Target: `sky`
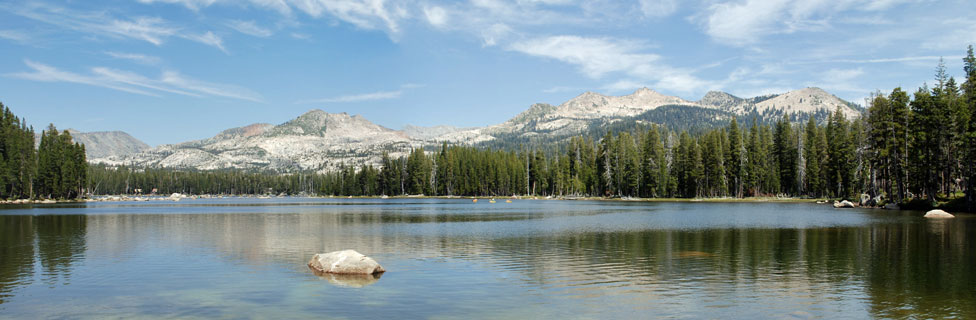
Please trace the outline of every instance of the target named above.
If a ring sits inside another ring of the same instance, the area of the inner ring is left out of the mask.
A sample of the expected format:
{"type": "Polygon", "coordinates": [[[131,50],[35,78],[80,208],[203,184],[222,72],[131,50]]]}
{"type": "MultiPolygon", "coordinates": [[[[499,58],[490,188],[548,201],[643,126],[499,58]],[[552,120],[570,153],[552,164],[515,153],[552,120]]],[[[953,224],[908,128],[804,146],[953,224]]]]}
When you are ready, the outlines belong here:
{"type": "Polygon", "coordinates": [[[816,86],[857,104],[877,91],[888,92],[899,86],[911,92],[932,80],[941,58],[949,74],[960,78],[966,47],[976,43],[976,2],[969,0],[922,1],[902,0],[693,0],[589,1],[555,0],[388,1],[380,0],[221,0],[0,1],[0,101],[40,131],[52,122],[60,129],[72,128],[82,131],[124,131],[153,146],[210,137],[226,129],[256,123],[280,124],[313,109],[361,115],[376,123],[396,130],[406,125],[486,126],[503,122],[538,102],[559,104],[587,91],[623,96],[643,87],[695,101],[712,89],[750,97],[816,86]]]}

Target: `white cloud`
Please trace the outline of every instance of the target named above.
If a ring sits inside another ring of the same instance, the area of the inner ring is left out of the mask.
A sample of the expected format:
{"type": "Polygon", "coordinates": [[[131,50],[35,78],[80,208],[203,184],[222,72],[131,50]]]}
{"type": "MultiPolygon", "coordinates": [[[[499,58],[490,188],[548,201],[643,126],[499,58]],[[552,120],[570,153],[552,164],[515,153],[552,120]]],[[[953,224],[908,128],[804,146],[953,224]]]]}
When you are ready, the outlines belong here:
{"type": "Polygon", "coordinates": [[[917,62],[915,61],[937,61],[942,58],[949,59],[961,59],[963,56],[952,56],[948,57],[938,56],[910,56],[908,57],[886,58],[864,59],[837,59],[833,60],[812,62],[813,63],[821,63],[825,62],[836,63],[848,63],[863,64],[886,63],[917,62]]]}
{"type": "Polygon", "coordinates": [[[271,30],[258,26],[255,21],[230,20],[226,24],[227,26],[241,33],[257,37],[269,37],[273,35],[273,33],[271,30]]]}
{"type": "Polygon", "coordinates": [[[22,32],[14,30],[0,30],[0,38],[20,42],[26,42],[30,37],[26,34],[22,32]]]}
{"type": "Polygon", "coordinates": [[[447,24],[448,20],[448,15],[447,11],[443,8],[438,6],[432,6],[426,7],[423,10],[428,23],[435,27],[443,27],[447,24]]]}
{"type": "Polygon", "coordinates": [[[320,17],[324,13],[328,13],[338,19],[364,29],[380,29],[382,24],[391,34],[400,33],[399,20],[406,17],[406,10],[401,7],[388,5],[385,0],[294,0],[290,3],[300,10],[313,17],[320,17]]]}
{"type": "Polygon", "coordinates": [[[664,17],[669,16],[675,12],[678,8],[678,4],[676,0],[640,0],[639,2],[642,13],[648,17],[664,17]]]}
{"type": "Polygon", "coordinates": [[[303,100],[295,102],[298,104],[331,103],[344,103],[370,101],[395,99],[400,97],[406,90],[425,87],[424,84],[407,83],[400,86],[400,89],[391,91],[382,91],[360,94],[353,94],[327,98],[303,100]]]}
{"type": "Polygon", "coordinates": [[[146,55],[143,54],[127,53],[108,51],[103,52],[109,56],[118,59],[128,60],[143,64],[150,65],[154,65],[158,64],[162,61],[159,57],[146,55]]]}
{"type": "Polygon", "coordinates": [[[184,38],[204,44],[212,46],[219,49],[227,55],[228,52],[223,45],[222,39],[211,31],[207,31],[206,33],[197,35],[191,34],[183,35],[184,38]]]}
{"type": "Polygon", "coordinates": [[[482,45],[486,47],[495,46],[498,42],[507,37],[514,32],[512,28],[504,24],[498,23],[488,27],[483,30],[481,34],[482,40],[482,45]]]}
{"type": "Polygon", "coordinates": [[[702,14],[693,18],[701,24],[707,34],[717,41],[734,45],[751,45],[770,35],[829,30],[834,20],[844,23],[882,23],[888,20],[876,16],[868,19],[847,17],[841,13],[852,11],[882,11],[911,0],[801,0],[797,1],[783,0],[745,0],[741,1],[726,1],[711,4],[702,14]]]}
{"type": "Polygon", "coordinates": [[[361,94],[346,95],[335,97],[309,100],[305,100],[297,102],[302,104],[315,103],[337,103],[356,102],[393,99],[398,98],[403,94],[403,90],[398,90],[394,91],[384,91],[361,94]]]}
{"type": "Polygon", "coordinates": [[[579,66],[584,74],[592,78],[599,78],[607,73],[631,70],[636,67],[646,65],[660,59],[658,55],[652,54],[638,53],[642,46],[637,42],[631,41],[620,41],[603,38],[588,38],[576,36],[552,36],[513,43],[509,49],[530,55],[554,59],[579,66]]]}
{"type": "Polygon", "coordinates": [[[28,60],[25,60],[25,64],[34,71],[28,72],[8,74],[8,76],[35,81],[48,82],[65,82],[97,86],[127,92],[137,94],[152,96],[158,96],[158,95],[126,86],[121,84],[92,76],[82,75],[70,72],[62,71],[50,66],[28,60]]]}
{"type": "Polygon", "coordinates": [[[708,15],[705,22],[705,32],[712,37],[720,41],[735,44],[749,44],[755,42],[758,38],[775,31],[778,16],[782,14],[787,5],[787,1],[781,0],[768,1],[754,0],[738,3],[718,3],[711,5],[708,9],[708,15]]]}
{"type": "Polygon", "coordinates": [[[859,77],[864,74],[863,68],[847,69],[841,69],[833,68],[820,73],[820,82],[812,82],[808,83],[808,86],[813,86],[820,87],[827,90],[850,92],[868,93],[868,90],[860,87],[856,80],[859,77]]]}
{"type": "Polygon", "coordinates": [[[28,60],[25,60],[25,65],[34,70],[27,72],[8,74],[8,76],[29,80],[47,82],[65,82],[89,85],[112,89],[130,93],[158,97],[162,93],[170,93],[194,97],[221,97],[260,102],[261,96],[247,89],[235,86],[207,82],[186,77],[175,71],[165,71],[159,79],[154,79],[132,72],[102,67],[95,67],[91,69],[91,74],[81,74],[60,70],[54,67],[28,60]]]}
{"type": "Polygon", "coordinates": [[[156,3],[179,4],[184,6],[192,10],[196,11],[202,8],[207,7],[215,3],[217,0],[137,0],[141,3],[148,4],[156,3]]]}
{"type": "Polygon", "coordinates": [[[555,86],[542,90],[543,93],[547,93],[568,92],[575,92],[584,91],[587,89],[577,87],[559,86],[555,86]]]}
{"type": "Polygon", "coordinates": [[[79,12],[60,7],[39,3],[30,3],[26,5],[15,7],[9,7],[11,12],[30,19],[79,32],[115,38],[124,38],[145,41],[160,46],[169,38],[174,37],[182,38],[213,46],[226,53],[221,38],[209,31],[202,34],[195,34],[189,33],[161,18],[140,16],[129,19],[111,17],[102,12],[79,12]]]}
{"type": "Polygon", "coordinates": [[[627,77],[607,86],[613,89],[631,88],[635,86],[648,86],[661,89],[688,93],[716,86],[712,82],[700,79],[692,75],[692,71],[665,65],[659,55],[643,52],[646,47],[641,42],[606,38],[590,38],[575,36],[554,36],[517,42],[511,45],[508,49],[534,56],[549,58],[577,66],[584,75],[598,80],[608,74],[618,74],[627,77]]]}
{"type": "Polygon", "coordinates": [[[283,15],[291,15],[292,10],[288,3],[284,0],[251,0],[252,3],[261,7],[269,8],[278,12],[283,15]]]}
{"type": "MultiPolygon", "coordinates": [[[[162,44],[164,39],[176,34],[177,29],[172,27],[166,26],[162,19],[153,17],[138,17],[133,21],[121,20],[114,20],[106,27],[99,26],[88,30],[96,33],[101,32],[113,33],[121,36],[146,41],[158,46],[162,44]]],[[[86,28],[86,26],[78,26],[81,28],[86,28]]]]}
{"type": "Polygon", "coordinates": [[[263,101],[260,95],[247,89],[231,85],[207,82],[186,77],[175,71],[167,71],[163,73],[160,81],[164,83],[180,89],[207,95],[259,102],[263,101]]]}

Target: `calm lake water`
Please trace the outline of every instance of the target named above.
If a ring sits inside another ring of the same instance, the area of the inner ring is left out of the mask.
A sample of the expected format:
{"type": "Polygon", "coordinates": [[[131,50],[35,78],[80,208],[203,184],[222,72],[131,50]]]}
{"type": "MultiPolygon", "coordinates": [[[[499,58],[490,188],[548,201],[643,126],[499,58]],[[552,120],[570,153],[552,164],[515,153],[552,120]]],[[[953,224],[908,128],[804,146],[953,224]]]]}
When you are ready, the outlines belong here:
{"type": "Polygon", "coordinates": [[[0,208],[0,318],[399,318],[579,318],[602,319],[631,317],[642,318],[976,318],[976,217],[963,216],[949,220],[925,220],[916,212],[829,208],[825,205],[782,203],[664,203],[516,200],[512,203],[447,199],[217,199],[148,203],[104,203],[0,208]],[[388,271],[379,278],[317,277],[305,266],[313,254],[350,248],[377,259],[388,271]]]}

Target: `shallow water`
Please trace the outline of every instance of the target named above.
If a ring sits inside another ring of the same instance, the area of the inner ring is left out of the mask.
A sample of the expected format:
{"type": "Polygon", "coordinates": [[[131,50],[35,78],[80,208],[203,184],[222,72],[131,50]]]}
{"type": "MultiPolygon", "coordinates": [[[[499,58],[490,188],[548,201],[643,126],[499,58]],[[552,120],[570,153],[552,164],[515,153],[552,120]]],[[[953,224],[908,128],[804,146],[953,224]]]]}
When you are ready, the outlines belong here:
{"type": "Polygon", "coordinates": [[[976,218],[964,216],[949,220],[926,220],[917,212],[851,209],[839,210],[823,205],[787,203],[668,203],[517,200],[492,204],[460,199],[214,199],[150,203],[109,203],[0,208],[0,318],[286,318],[309,317],[342,318],[580,318],[599,319],[633,317],[708,318],[976,318],[976,218]],[[314,253],[353,248],[374,258],[389,270],[378,279],[316,276],[305,265],[314,253]]]}

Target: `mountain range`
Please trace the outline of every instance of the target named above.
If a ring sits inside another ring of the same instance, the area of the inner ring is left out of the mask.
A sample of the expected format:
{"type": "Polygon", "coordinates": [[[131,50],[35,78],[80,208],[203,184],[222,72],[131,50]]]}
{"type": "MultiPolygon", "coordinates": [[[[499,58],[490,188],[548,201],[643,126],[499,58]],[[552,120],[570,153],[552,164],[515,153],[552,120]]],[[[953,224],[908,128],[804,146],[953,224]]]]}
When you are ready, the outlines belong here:
{"type": "Polygon", "coordinates": [[[707,128],[726,124],[734,117],[768,123],[786,116],[793,121],[804,121],[812,116],[823,122],[828,115],[838,109],[848,118],[859,117],[862,111],[857,105],[845,101],[819,88],[807,88],[780,94],[749,98],[740,98],[724,92],[708,92],[700,101],[690,101],[642,88],[629,95],[609,96],[591,92],[586,92],[557,106],[541,103],[532,105],[525,111],[502,123],[485,127],[461,128],[450,126],[420,127],[407,125],[401,130],[393,130],[373,123],[361,116],[312,110],[290,121],[277,125],[261,123],[226,130],[210,138],[151,148],[123,133],[88,133],[85,140],[90,162],[111,165],[199,169],[204,170],[229,169],[263,170],[280,172],[333,170],[342,165],[377,164],[384,151],[393,156],[405,155],[412,148],[421,147],[434,148],[443,143],[510,147],[528,143],[558,142],[575,135],[599,135],[609,129],[619,129],[655,123],[674,129],[707,128]]]}

